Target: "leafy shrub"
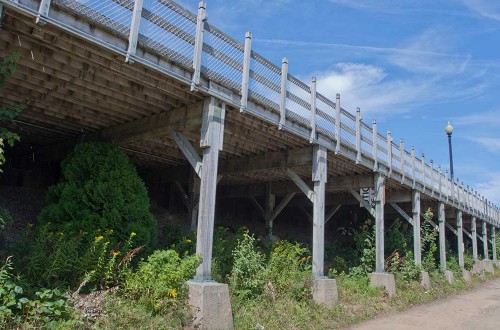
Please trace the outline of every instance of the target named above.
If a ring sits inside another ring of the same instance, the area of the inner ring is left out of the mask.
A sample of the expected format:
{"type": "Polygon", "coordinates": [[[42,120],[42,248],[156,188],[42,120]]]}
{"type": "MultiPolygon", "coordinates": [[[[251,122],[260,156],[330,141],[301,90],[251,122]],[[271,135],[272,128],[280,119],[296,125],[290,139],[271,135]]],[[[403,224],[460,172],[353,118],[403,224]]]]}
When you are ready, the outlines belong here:
{"type": "Polygon", "coordinates": [[[433,216],[431,209],[429,208],[423,215],[424,220],[421,225],[421,238],[422,250],[423,254],[422,265],[425,270],[429,272],[436,270],[437,266],[436,255],[438,248],[436,241],[438,234],[437,229],[432,226],[431,223],[433,216]]]}
{"type": "Polygon", "coordinates": [[[16,280],[12,274],[13,269],[11,260],[8,257],[6,261],[0,269],[0,327],[9,328],[17,328],[21,325],[30,324],[35,327],[45,326],[49,327],[57,321],[66,319],[70,316],[72,309],[67,300],[69,296],[56,289],[41,289],[30,295],[16,280]]]}
{"type": "Polygon", "coordinates": [[[220,226],[216,228],[214,235],[212,265],[212,278],[216,281],[222,283],[227,283],[234,263],[234,257],[233,252],[239,241],[243,240],[244,236],[247,231],[247,228],[243,227],[239,229],[236,233],[232,233],[229,228],[220,226]]]}
{"type": "Polygon", "coordinates": [[[398,251],[400,255],[406,256],[406,251],[408,251],[412,241],[412,231],[407,222],[403,222],[402,220],[398,218],[394,222],[390,229],[386,231],[385,244],[386,249],[389,253],[393,253],[394,251],[398,251]]]}
{"type": "Polygon", "coordinates": [[[176,251],[170,250],[157,250],[148,257],[147,261],[141,261],[136,272],[129,271],[125,273],[125,277],[123,291],[126,296],[143,304],[151,311],[156,312],[168,309],[168,307],[177,307],[187,295],[187,290],[185,286],[186,281],[190,279],[195,275],[195,271],[201,260],[200,256],[195,255],[180,257],[176,251]]]}
{"type": "Polygon", "coordinates": [[[9,212],[5,209],[0,207],[0,230],[4,229],[5,227],[6,226],[12,222],[12,218],[9,212]]]}
{"type": "Polygon", "coordinates": [[[470,250],[466,250],[464,253],[464,268],[469,271],[472,270],[474,264],[474,260],[472,254],[472,253],[470,250]]]}
{"type": "Polygon", "coordinates": [[[110,246],[126,241],[133,231],[137,234],[136,241],[138,245],[145,246],[147,250],[152,247],[156,236],[155,232],[156,228],[153,217],[149,210],[149,199],[145,185],[138,176],[134,167],[125,154],[115,145],[98,142],[78,144],[72,153],[61,163],[63,178],[57,185],[50,187],[47,196],[47,207],[43,209],[39,217],[39,223],[43,225],[50,222],[56,226],[59,231],[70,237],[75,237],[81,232],[93,232],[99,229],[106,229],[113,230],[114,234],[110,246]]]}
{"type": "Polygon", "coordinates": [[[360,232],[355,235],[355,239],[357,248],[362,252],[360,259],[360,263],[357,267],[352,267],[349,271],[349,276],[355,278],[364,277],[368,274],[374,271],[375,261],[376,256],[375,237],[375,229],[370,220],[367,220],[363,225],[360,232]]]}
{"type": "Polygon", "coordinates": [[[54,231],[55,224],[49,223],[38,228],[37,232],[31,245],[31,250],[26,262],[26,274],[31,283],[41,286],[60,287],[75,287],[84,281],[88,288],[107,288],[118,284],[120,275],[120,269],[126,266],[133,256],[139,252],[140,248],[131,249],[135,242],[135,233],[133,232],[124,244],[118,243],[113,246],[109,243],[113,240],[114,233],[112,229],[103,231],[99,229],[91,233],[81,231],[77,236],[71,236],[62,232],[54,231]]]}
{"type": "Polygon", "coordinates": [[[457,256],[449,251],[447,254],[447,259],[446,266],[447,264],[447,269],[451,271],[457,275],[457,274],[461,274],[462,271],[460,266],[458,262],[457,256]]]}
{"type": "Polygon", "coordinates": [[[161,245],[164,247],[169,248],[173,245],[177,243],[179,240],[179,238],[183,237],[183,232],[182,228],[183,227],[178,224],[166,224],[163,229],[163,240],[161,245]]]}
{"type": "Polygon", "coordinates": [[[401,280],[405,283],[408,284],[414,281],[419,281],[421,278],[422,266],[416,265],[414,261],[414,257],[412,252],[408,252],[406,256],[400,258],[398,253],[393,253],[393,258],[392,267],[387,271],[394,273],[397,278],[401,280]]]}
{"type": "Polygon", "coordinates": [[[264,274],[265,266],[265,255],[256,249],[255,238],[247,233],[245,233],[242,239],[238,241],[237,245],[232,253],[233,255],[234,261],[229,281],[229,285],[232,291],[236,296],[243,297],[254,297],[262,294],[266,282],[264,274]]]}
{"type": "Polygon", "coordinates": [[[287,241],[281,241],[276,243],[271,253],[266,269],[266,279],[273,298],[287,295],[297,300],[300,300],[308,297],[311,289],[311,260],[310,251],[297,243],[293,244],[287,241]]]}

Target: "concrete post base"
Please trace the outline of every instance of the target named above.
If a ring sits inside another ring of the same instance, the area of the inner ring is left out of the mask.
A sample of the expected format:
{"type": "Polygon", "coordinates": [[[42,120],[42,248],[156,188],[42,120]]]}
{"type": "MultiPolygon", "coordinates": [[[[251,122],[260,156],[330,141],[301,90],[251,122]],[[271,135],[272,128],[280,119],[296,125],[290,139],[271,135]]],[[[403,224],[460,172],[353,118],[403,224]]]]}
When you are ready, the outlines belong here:
{"type": "Polygon", "coordinates": [[[234,329],[232,313],[229,295],[228,285],[214,282],[204,282],[188,281],[187,284],[189,288],[189,301],[193,314],[194,319],[193,326],[197,329],[234,329]]]}
{"type": "Polygon", "coordinates": [[[375,272],[371,274],[370,283],[371,287],[384,287],[387,292],[389,296],[390,297],[391,297],[396,294],[396,288],[395,279],[393,274],[385,273],[377,273],[375,272]]]}
{"type": "Polygon", "coordinates": [[[421,274],[421,285],[424,290],[425,291],[429,291],[431,288],[431,284],[430,280],[429,273],[425,271],[422,271],[421,274]]]}
{"type": "Polygon", "coordinates": [[[336,280],[334,279],[315,279],[313,282],[313,299],[316,303],[321,304],[327,307],[333,307],[338,301],[338,296],[336,280]]]}
{"type": "Polygon", "coordinates": [[[464,269],[462,271],[463,278],[466,282],[470,282],[471,281],[471,277],[470,272],[464,269]]]}
{"type": "Polygon", "coordinates": [[[472,275],[483,275],[484,271],[483,265],[481,261],[475,260],[471,272],[472,275]]]}
{"type": "Polygon", "coordinates": [[[496,266],[496,268],[500,268],[500,261],[496,260],[493,261],[494,266],[496,266]]]}
{"type": "Polygon", "coordinates": [[[448,284],[453,285],[454,283],[454,275],[452,271],[446,270],[445,269],[444,274],[445,278],[448,284]]]}
{"type": "Polygon", "coordinates": [[[483,268],[485,272],[494,273],[494,270],[492,261],[490,260],[484,259],[486,260],[482,260],[483,268]]]}

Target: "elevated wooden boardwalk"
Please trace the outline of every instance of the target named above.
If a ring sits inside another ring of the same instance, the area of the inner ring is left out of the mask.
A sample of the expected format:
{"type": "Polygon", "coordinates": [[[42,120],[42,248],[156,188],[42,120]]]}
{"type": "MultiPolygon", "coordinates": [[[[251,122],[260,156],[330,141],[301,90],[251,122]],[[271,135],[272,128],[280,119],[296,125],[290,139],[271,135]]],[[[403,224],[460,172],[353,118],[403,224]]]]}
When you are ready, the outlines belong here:
{"type": "Polygon", "coordinates": [[[377,272],[384,273],[384,214],[390,209],[415,226],[415,262],[420,263],[420,222],[421,204],[432,207],[438,216],[436,226],[440,232],[440,256],[445,269],[445,226],[457,235],[460,263],[463,267],[463,232],[472,239],[475,259],[478,251],[477,239],[483,240],[487,252],[489,240],[495,252],[494,233],[500,222],[499,208],[463,183],[454,182],[437,166],[405,148],[403,141],[394,142],[389,131],[386,136],[379,133],[375,122],[368,124],[362,122],[360,112],[353,114],[340,107],[340,96],[331,101],[317,92],[315,78],[306,84],[288,73],[288,61],[285,57],[280,68],[251,50],[251,33],[240,43],[208,23],[203,2],[196,16],[170,0],[144,1],[116,0],[0,0],[2,14],[0,34],[0,56],[5,56],[12,50],[18,50],[22,57],[17,72],[6,88],[0,91],[2,101],[19,103],[25,107],[15,127],[25,142],[38,146],[37,159],[51,159],[55,149],[68,149],[84,136],[114,141],[138,164],[154,168],[160,173],[190,164],[201,180],[192,179],[191,185],[202,187],[184,201],[192,211],[193,227],[198,222],[198,251],[206,260],[196,273],[199,279],[209,279],[216,187],[227,196],[248,196],[272,230],[273,221],[293,198],[297,205],[312,205],[312,214],[306,215],[313,223],[313,272],[319,278],[323,275],[324,225],[342,205],[363,205],[377,221],[377,272]],[[361,196],[361,188],[370,193],[372,198],[361,196]],[[479,221],[482,235],[478,236],[479,221]]]}

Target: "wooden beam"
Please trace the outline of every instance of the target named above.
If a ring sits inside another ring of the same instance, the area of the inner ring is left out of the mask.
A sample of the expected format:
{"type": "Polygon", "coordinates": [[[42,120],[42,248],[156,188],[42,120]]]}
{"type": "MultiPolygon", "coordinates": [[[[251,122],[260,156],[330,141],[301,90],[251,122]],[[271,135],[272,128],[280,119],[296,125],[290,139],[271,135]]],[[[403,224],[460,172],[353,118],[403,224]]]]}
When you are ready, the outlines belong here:
{"type": "Polygon", "coordinates": [[[445,226],[449,229],[457,236],[458,236],[458,233],[456,229],[451,226],[448,222],[445,222],[445,226]]]}
{"type": "Polygon", "coordinates": [[[265,220],[266,218],[266,213],[260,204],[256,199],[254,196],[249,196],[247,197],[258,212],[261,217],[265,220]]]}
{"type": "Polygon", "coordinates": [[[359,189],[364,188],[373,187],[374,185],[373,175],[352,175],[350,176],[337,176],[328,178],[328,183],[326,183],[326,191],[334,191],[355,189],[359,189]]]}
{"type": "Polygon", "coordinates": [[[200,157],[185,135],[178,131],[172,132],[172,136],[175,141],[177,145],[193,168],[196,174],[201,178],[202,161],[200,157]]]}
{"type": "Polygon", "coordinates": [[[273,152],[255,156],[226,160],[220,162],[220,168],[219,172],[222,174],[236,174],[248,172],[267,170],[281,168],[289,168],[307,165],[310,165],[312,161],[312,147],[305,147],[307,148],[296,149],[285,151],[273,152]]]}
{"type": "Polygon", "coordinates": [[[314,203],[314,191],[310,189],[308,185],[292,170],[288,168],[287,167],[286,172],[287,174],[290,178],[297,186],[308,198],[310,200],[314,203]]]}
{"type": "Polygon", "coordinates": [[[374,217],[375,217],[375,211],[361,196],[358,192],[353,189],[349,189],[350,192],[356,200],[358,200],[363,207],[374,217]]]}
{"type": "Polygon", "coordinates": [[[305,215],[307,220],[311,223],[313,223],[313,219],[312,215],[308,212],[304,206],[299,206],[299,210],[305,215]]]}
{"type": "Polygon", "coordinates": [[[342,206],[342,204],[339,204],[331,209],[325,217],[325,224],[333,217],[342,206]]]}
{"type": "Polygon", "coordinates": [[[393,202],[389,202],[389,203],[403,218],[413,226],[413,219],[400,207],[395,203],[393,202]]]}
{"type": "Polygon", "coordinates": [[[179,181],[175,180],[174,183],[174,184],[178,191],[182,201],[186,208],[187,209],[189,210],[191,205],[189,198],[184,189],[179,181]]]}
{"type": "Polygon", "coordinates": [[[282,200],[275,208],[272,213],[269,220],[271,221],[269,222],[273,222],[274,220],[282,211],[288,204],[296,194],[296,193],[293,192],[286,195],[282,200]]]}
{"type": "Polygon", "coordinates": [[[139,139],[149,139],[163,135],[166,135],[176,130],[194,128],[199,127],[202,122],[202,117],[203,103],[199,102],[191,105],[177,108],[148,117],[105,129],[100,132],[100,136],[108,140],[113,141],[118,144],[124,144],[139,139]]]}
{"type": "Polygon", "coordinates": [[[412,200],[412,192],[408,190],[403,190],[405,191],[401,191],[387,192],[386,201],[386,203],[400,203],[411,202],[412,200]]]}

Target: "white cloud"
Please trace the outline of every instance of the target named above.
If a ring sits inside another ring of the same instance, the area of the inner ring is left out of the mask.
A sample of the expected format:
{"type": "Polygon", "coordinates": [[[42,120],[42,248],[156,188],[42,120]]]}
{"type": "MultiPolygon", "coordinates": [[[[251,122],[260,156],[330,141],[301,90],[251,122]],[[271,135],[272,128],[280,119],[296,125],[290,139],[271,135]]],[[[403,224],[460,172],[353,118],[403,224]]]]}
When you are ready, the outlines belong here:
{"type": "Polygon", "coordinates": [[[480,181],[477,185],[477,191],[483,196],[490,201],[497,205],[500,205],[500,172],[491,172],[486,175],[485,180],[480,181]]]}
{"type": "Polygon", "coordinates": [[[453,124],[464,126],[475,126],[479,128],[483,126],[494,127],[500,127],[500,110],[494,110],[496,111],[479,112],[481,113],[476,112],[472,114],[464,116],[453,118],[453,124]]]}
{"type": "Polygon", "coordinates": [[[467,137],[468,140],[472,141],[481,145],[487,149],[488,150],[495,153],[500,154],[500,138],[486,137],[482,136],[484,137],[467,137]]]}
{"type": "Polygon", "coordinates": [[[318,82],[318,91],[329,98],[334,99],[336,93],[340,93],[342,103],[344,108],[352,110],[359,106],[364,114],[373,113],[392,115],[401,114],[424,104],[434,104],[467,98],[478,94],[484,86],[480,85],[464,88],[468,81],[445,81],[441,79],[432,77],[413,77],[409,79],[393,78],[382,68],[371,65],[356,63],[339,63],[334,66],[332,70],[317,74],[318,82]]]}
{"type": "Polygon", "coordinates": [[[500,2],[493,0],[461,0],[469,9],[478,14],[484,17],[495,20],[500,21],[500,2]]]}

